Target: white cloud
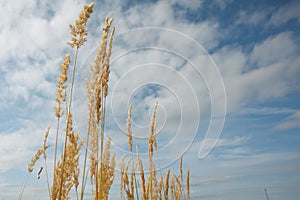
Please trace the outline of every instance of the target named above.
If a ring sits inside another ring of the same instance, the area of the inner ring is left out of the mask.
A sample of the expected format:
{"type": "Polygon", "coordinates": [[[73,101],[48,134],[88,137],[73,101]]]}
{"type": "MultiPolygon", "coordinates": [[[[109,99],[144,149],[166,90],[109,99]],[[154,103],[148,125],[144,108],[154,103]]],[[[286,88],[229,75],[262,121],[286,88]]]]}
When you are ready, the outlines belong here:
{"type": "MultiPolygon", "coordinates": [[[[9,170],[18,168],[21,166],[25,167],[24,163],[29,163],[30,158],[36,152],[32,149],[42,142],[43,134],[40,130],[38,126],[29,121],[26,122],[28,127],[19,129],[14,131],[5,132],[1,131],[0,136],[0,159],[1,163],[0,170],[1,172],[9,170]],[[28,126],[28,123],[32,125],[28,126]]],[[[20,123],[20,121],[16,119],[16,123],[20,123]]]]}
{"type": "Polygon", "coordinates": [[[265,8],[262,10],[260,10],[252,12],[240,11],[236,21],[235,22],[236,25],[241,25],[239,24],[246,25],[259,25],[266,21],[268,14],[272,11],[269,9],[265,8]]]}
{"type": "Polygon", "coordinates": [[[225,82],[225,86],[228,96],[228,110],[229,112],[237,110],[244,107],[249,102],[253,100],[264,101],[274,97],[281,97],[290,92],[296,90],[298,77],[300,73],[298,53],[299,49],[295,43],[291,33],[285,32],[269,38],[259,44],[257,44],[249,54],[244,53],[241,49],[234,47],[224,47],[216,52],[213,57],[217,65],[219,66],[225,82]]]}
{"type": "Polygon", "coordinates": [[[230,4],[234,1],[232,0],[225,0],[227,1],[219,0],[213,0],[213,2],[217,5],[223,10],[230,4]]]}
{"type": "Polygon", "coordinates": [[[192,0],[188,1],[174,0],[169,0],[169,4],[170,3],[174,5],[175,4],[179,4],[179,5],[184,7],[195,11],[196,10],[200,8],[203,2],[202,0],[192,0]]]}
{"type": "Polygon", "coordinates": [[[1,21],[0,43],[2,47],[0,51],[0,60],[1,66],[0,70],[5,81],[1,83],[2,92],[0,105],[2,108],[8,105],[15,106],[18,100],[27,102],[37,100],[40,102],[31,102],[31,104],[41,104],[41,98],[30,98],[38,93],[42,94],[44,98],[49,96],[53,97],[55,83],[51,82],[56,79],[56,75],[58,71],[60,62],[62,61],[61,55],[66,43],[65,41],[69,38],[69,31],[68,24],[75,20],[82,6],[79,2],[65,1],[61,3],[55,1],[49,6],[44,3],[38,3],[37,1],[17,2],[10,1],[0,5],[2,10],[1,15],[6,20],[1,21]]]}
{"type": "Polygon", "coordinates": [[[266,39],[263,43],[255,45],[250,58],[251,63],[256,64],[260,67],[262,67],[270,65],[274,63],[283,62],[284,60],[288,60],[292,59],[296,56],[299,49],[298,45],[294,42],[293,36],[292,33],[288,32],[284,32],[272,37],[266,39]]]}
{"type": "Polygon", "coordinates": [[[220,69],[221,72],[223,76],[228,77],[235,76],[239,74],[242,74],[245,69],[247,60],[247,55],[239,48],[227,46],[222,48],[223,49],[219,49],[217,54],[213,55],[213,59],[216,61],[217,65],[220,69]]]}
{"type": "Polygon", "coordinates": [[[191,186],[195,185],[197,186],[205,184],[210,184],[222,182],[225,182],[229,180],[238,178],[239,177],[229,176],[224,176],[222,177],[218,176],[218,177],[200,178],[196,177],[198,178],[193,178],[191,181],[191,186]]]}
{"type": "Polygon", "coordinates": [[[250,139],[247,137],[233,137],[235,138],[225,139],[219,139],[216,147],[224,147],[228,146],[232,147],[233,146],[238,146],[243,145],[250,139]]]}
{"type": "MultiPolygon", "coordinates": [[[[219,34],[218,30],[218,26],[215,22],[207,21],[200,23],[189,22],[184,16],[179,17],[175,18],[175,8],[171,6],[173,4],[166,1],[157,1],[159,2],[148,4],[150,3],[144,4],[142,3],[130,8],[123,17],[126,17],[124,22],[128,28],[143,27],[160,27],[173,29],[189,36],[197,41],[207,49],[215,47],[217,44],[217,40],[214,38],[219,34]],[[144,10],[145,5],[148,9],[144,10]]],[[[121,27],[125,27],[122,24],[121,27]]]]}
{"type": "Polygon", "coordinates": [[[251,107],[249,108],[245,107],[236,114],[246,115],[248,114],[255,115],[271,115],[284,114],[288,114],[293,113],[298,110],[296,110],[296,109],[275,107],[265,107],[259,108],[251,107]]]}
{"type": "Polygon", "coordinates": [[[289,116],[283,121],[278,124],[274,127],[274,130],[286,130],[300,128],[300,111],[298,111],[293,114],[289,116]]]}
{"type": "Polygon", "coordinates": [[[263,25],[262,29],[267,28],[271,28],[280,26],[294,19],[298,21],[299,24],[300,15],[299,13],[300,3],[297,1],[292,1],[290,2],[289,2],[283,6],[279,7],[273,6],[268,6],[270,7],[265,6],[262,8],[256,8],[258,9],[252,11],[242,10],[239,13],[238,19],[235,22],[236,25],[242,24],[247,25],[253,25],[257,26],[259,25],[263,25]]]}
{"type": "Polygon", "coordinates": [[[281,7],[273,13],[270,20],[270,24],[274,25],[275,26],[279,26],[289,21],[289,20],[296,19],[299,23],[300,18],[300,14],[299,12],[300,8],[300,4],[299,1],[292,1],[290,2],[284,6],[281,7]]]}
{"type": "MultiPolygon", "coordinates": [[[[225,148],[224,154],[232,154],[236,155],[237,154],[244,153],[245,149],[241,148],[242,145],[245,145],[249,138],[245,137],[236,137],[227,139],[221,138],[216,138],[218,139],[212,138],[204,138],[198,145],[194,145],[199,142],[197,142],[193,144],[194,148],[197,148],[199,152],[199,145],[201,147],[201,151],[205,152],[213,150],[212,149],[212,147],[217,149],[220,148],[225,148]]],[[[205,159],[205,157],[200,157],[200,159],[205,159]]],[[[196,151],[195,149],[193,150],[196,151]]]]}

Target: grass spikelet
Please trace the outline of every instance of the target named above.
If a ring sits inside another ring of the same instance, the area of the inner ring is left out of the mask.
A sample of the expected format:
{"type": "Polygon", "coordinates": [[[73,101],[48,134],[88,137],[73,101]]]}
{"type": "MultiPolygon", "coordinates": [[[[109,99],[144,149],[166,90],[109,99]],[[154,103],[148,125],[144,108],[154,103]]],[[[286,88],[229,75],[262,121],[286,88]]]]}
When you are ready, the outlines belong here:
{"type": "Polygon", "coordinates": [[[110,71],[109,70],[109,62],[111,54],[112,42],[114,32],[114,28],[112,31],[108,42],[107,40],[110,29],[113,19],[108,19],[108,16],[105,21],[105,24],[97,53],[93,63],[90,68],[91,74],[91,80],[86,82],[89,104],[89,128],[88,132],[89,136],[89,147],[91,152],[90,159],[90,178],[92,183],[95,182],[95,198],[98,199],[98,198],[102,199],[103,191],[103,186],[101,183],[101,178],[103,175],[103,167],[102,163],[104,162],[103,158],[104,150],[104,131],[105,117],[106,99],[108,87],[107,83],[110,71]],[[107,48],[107,41],[109,46],[107,48]]]}
{"type": "Polygon", "coordinates": [[[187,172],[186,183],[186,200],[190,200],[190,170],[189,168],[187,172]]]}
{"type": "Polygon", "coordinates": [[[134,190],[135,192],[134,186],[134,182],[135,178],[134,180],[135,176],[135,167],[133,164],[131,167],[130,183],[129,186],[130,184],[130,198],[131,196],[133,200],[134,198],[134,190]]]}
{"type": "Polygon", "coordinates": [[[173,174],[171,178],[170,190],[172,199],[175,199],[175,175],[173,174]]]}
{"type": "Polygon", "coordinates": [[[38,149],[36,153],[31,160],[31,161],[28,165],[27,171],[31,173],[33,171],[33,167],[34,167],[37,161],[37,159],[38,161],[40,157],[43,153],[45,160],[46,158],[46,153],[45,153],[47,149],[50,145],[46,145],[47,138],[49,134],[50,128],[50,127],[49,125],[46,132],[45,132],[43,145],[42,148],[38,149]]]}
{"type": "Polygon", "coordinates": [[[76,194],[78,195],[77,190],[79,183],[78,179],[80,170],[79,165],[79,163],[80,151],[83,144],[83,141],[79,139],[79,133],[75,134],[72,127],[73,127],[72,122],[72,115],[71,115],[68,122],[69,123],[67,132],[68,142],[65,150],[66,154],[63,155],[64,159],[62,157],[62,161],[58,162],[58,163],[55,169],[55,178],[52,193],[52,199],[67,199],[70,191],[73,186],[75,187],[76,194]]]}
{"type": "MultiPolygon", "coordinates": [[[[93,177],[95,176],[97,169],[98,158],[99,140],[99,136],[98,131],[99,133],[97,122],[95,115],[95,99],[93,95],[91,87],[92,86],[86,79],[86,86],[88,101],[89,101],[88,106],[89,111],[88,122],[88,136],[87,138],[88,146],[90,153],[90,167],[89,165],[90,171],[90,178],[92,184],[93,182],[93,177]]],[[[85,155],[85,160],[87,156],[87,152],[85,155]]]]}
{"type": "Polygon", "coordinates": [[[115,176],[114,171],[116,165],[115,158],[115,152],[111,157],[110,149],[111,139],[109,138],[105,146],[104,151],[103,158],[103,162],[100,169],[101,171],[102,169],[103,173],[99,173],[100,176],[102,175],[102,177],[100,177],[100,185],[102,185],[101,189],[99,188],[100,197],[102,197],[99,199],[108,199],[109,195],[109,191],[113,182],[115,176]]]}
{"type": "Polygon", "coordinates": [[[125,161],[126,154],[124,154],[121,158],[121,160],[119,164],[120,168],[120,197],[123,198],[123,191],[124,181],[123,179],[125,171],[125,164],[124,159],[125,161]]]}
{"type": "Polygon", "coordinates": [[[144,200],[148,199],[148,196],[146,188],[145,176],[142,162],[141,158],[139,156],[138,146],[137,148],[136,146],[137,160],[138,158],[137,163],[140,175],[140,178],[142,183],[141,187],[142,195],[142,199],[144,200]]]}
{"type": "Polygon", "coordinates": [[[60,65],[61,75],[59,75],[57,85],[56,99],[55,99],[58,105],[55,108],[55,114],[57,118],[59,118],[63,115],[62,106],[63,102],[66,101],[66,93],[65,91],[67,87],[66,84],[67,79],[68,81],[67,72],[68,71],[71,57],[69,53],[64,57],[64,61],[63,64],[60,65]]]}
{"type": "Polygon", "coordinates": [[[156,140],[155,125],[156,111],[158,103],[156,100],[156,102],[153,109],[150,125],[150,135],[148,141],[148,153],[149,157],[152,157],[153,151],[153,146],[157,151],[157,144],[156,140]]]}
{"type": "Polygon", "coordinates": [[[183,182],[183,153],[180,157],[180,180],[182,184],[183,182]]]}
{"type": "Polygon", "coordinates": [[[132,152],[132,139],[131,124],[131,117],[132,105],[131,103],[128,111],[127,125],[127,129],[128,143],[129,150],[132,152]]]}
{"type": "Polygon", "coordinates": [[[175,175],[174,178],[175,176],[175,182],[176,180],[175,187],[175,198],[176,200],[180,200],[182,195],[182,185],[179,178],[175,175]]]}
{"type": "Polygon", "coordinates": [[[28,169],[27,169],[29,173],[30,171],[30,174],[33,170],[33,168],[35,164],[37,161],[38,159],[39,161],[40,156],[43,154],[44,150],[45,149],[38,149],[36,153],[33,157],[29,165],[28,164],[28,169]]]}
{"type": "Polygon", "coordinates": [[[129,159],[125,165],[123,169],[123,174],[122,172],[123,178],[122,177],[123,181],[123,185],[122,183],[126,196],[126,197],[128,200],[132,200],[134,199],[134,195],[133,180],[133,175],[132,173],[134,169],[133,165],[132,167],[130,179],[128,176],[128,171],[130,162],[131,164],[131,159],[129,159]]]}
{"type": "Polygon", "coordinates": [[[169,185],[169,179],[170,173],[170,169],[169,167],[165,180],[165,184],[164,199],[167,200],[168,200],[169,185]]]}
{"type": "Polygon", "coordinates": [[[163,185],[163,177],[161,176],[159,181],[158,194],[158,199],[160,199],[161,200],[163,196],[162,197],[163,185]]]}
{"type": "MultiPolygon", "coordinates": [[[[103,93],[105,98],[108,94],[108,85],[110,70],[110,60],[112,45],[112,41],[115,30],[114,26],[112,29],[108,43],[107,56],[106,54],[105,63],[105,68],[103,80],[104,80],[104,84],[103,86],[104,88],[103,93]]],[[[112,19],[111,20],[112,22],[112,19]]]]}
{"type": "MultiPolygon", "coordinates": [[[[65,172],[71,166],[65,166],[66,163],[67,157],[71,154],[67,152],[69,150],[67,145],[68,141],[69,133],[72,128],[70,126],[71,122],[71,106],[73,98],[73,91],[77,61],[79,47],[85,43],[86,39],[87,32],[86,28],[86,24],[89,17],[93,10],[94,3],[89,4],[85,5],[80,15],[78,20],[76,20],[76,26],[70,25],[72,41],[68,43],[72,48],[76,47],[73,69],[72,74],[71,85],[68,98],[70,99],[67,105],[66,124],[65,135],[64,139],[63,148],[62,161],[60,162],[61,166],[60,165],[61,171],[59,179],[58,177],[59,182],[59,187],[56,182],[57,178],[56,178],[56,169],[54,172],[53,190],[52,197],[53,200],[54,189],[58,190],[58,199],[60,200],[63,196],[67,196],[69,191],[69,187],[72,187],[72,184],[68,182],[69,179],[74,178],[74,174],[67,172],[67,175],[72,176],[72,177],[65,176],[65,172]],[[68,185],[67,188],[64,186],[68,185]],[[54,188],[58,186],[58,188],[54,188]]],[[[77,192],[77,187],[76,190],[77,192]]]]}
{"type": "MultiPolygon", "coordinates": [[[[64,113],[62,109],[62,105],[66,100],[66,89],[67,87],[66,82],[68,79],[67,74],[67,70],[68,72],[71,57],[69,53],[65,55],[63,64],[60,65],[61,74],[58,78],[57,86],[56,99],[55,99],[58,105],[55,108],[55,114],[57,118],[57,123],[55,140],[54,161],[54,167],[55,170],[56,165],[57,154],[58,142],[58,136],[60,124],[60,119],[64,113]]],[[[55,173],[56,171],[54,170],[53,178],[54,182],[55,181],[55,173]]],[[[54,185],[56,183],[53,183],[53,184],[54,185]]]]}
{"type": "Polygon", "coordinates": [[[84,8],[80,14],[78,20],[76,20],[75,25],[70,25],[71,33],[72,37],[71,42],[68,42],[69,46],[72,48],[76,47],[77,48],[78,48],[83,45],[86,41],[86,36],[88,33],[88,31],[86,29],[86,25],[88,18],[89,20],[90,15],[93,11],[93,9],[94,3],[90,3],[89,5],[85,5],[84,8]]]}

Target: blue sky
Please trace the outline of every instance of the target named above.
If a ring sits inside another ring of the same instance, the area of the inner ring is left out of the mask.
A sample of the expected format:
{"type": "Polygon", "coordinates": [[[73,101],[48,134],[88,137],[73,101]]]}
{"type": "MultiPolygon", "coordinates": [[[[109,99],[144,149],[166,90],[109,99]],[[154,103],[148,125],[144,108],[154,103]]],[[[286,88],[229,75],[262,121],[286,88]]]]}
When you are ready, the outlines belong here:
{"type": "MultiPolygon", "coordinates": [[[[127,110],[129,103],[133,103],[132,119],[135,141],[142,153],[146,151],[145,143],[148,133],[151,110],[158,99],[157,122],[159,153],[158,160],[162,167],[171,167],[175,173],[178,168],[178,156],[184,152],[184,169],[191,168],[192,199],[265,199],[264,188],[267,188],[271,200],[300,198],[299,186],[300,182],[300,82],[300,1],[267,1],[209,0],[113,1],[96,1],[94,12],[88,24],[89,33],[86,45],[80,49],[79,66],[76,77],[73,112],[75,117],[76,128],[84,135],[85,131],[87,114],[84,79],[89,76],[89,68],[97,47],[105,16],[113,16],[116,31],[111,62],[110,91],[108,102],[106,135],[112,138],[113,148],[119,158],[127,149],[127,139],[125,135],[127,110]]],[[[45,185],[42,181],[37,181],[35,175],[27,175],[27,164],[43,140],[43,134],[48,125],[56,126],[54,114],[56,78],[59,73],[59,66],[66,52],[74,53],[65,44],[70,38],[69,27],[78,17],[85,2],[70,0],[41,2],[36,0],[20,1],[4,1],[0,3],[1,10],[0,17],[0,88],[0,199],[15,199],[28,176],[29,183],[23,199],[32,199],[35,190],[38,199],[46,199],[45,185]]],[[[54,143],[54,127],[49,137],[50,148],[49,157],[54,143]]],[[[111,195],[118,196],[117,180],[111,195]]]]}

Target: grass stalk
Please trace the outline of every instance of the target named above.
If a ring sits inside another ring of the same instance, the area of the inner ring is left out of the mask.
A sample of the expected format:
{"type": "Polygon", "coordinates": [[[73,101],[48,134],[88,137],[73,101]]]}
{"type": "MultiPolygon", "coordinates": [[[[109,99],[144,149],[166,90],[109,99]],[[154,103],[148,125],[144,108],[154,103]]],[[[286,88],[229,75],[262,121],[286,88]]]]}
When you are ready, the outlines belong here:
{"type": "Polygon", "coordinates": [[[46,178],[47,186],[49,197],[51,197],[51,192],[49,180],[48,170],[46,158],[46,154],[44,151],[44,158],[45,170],[46,178]]]}
{"type": "Polygon", "coordinates": [[[28,174],[25,181],[24,185],[23,185],[21,190],[19,194],[18,200],[22,200],[23,195],[27,184],[28,182],[29,174],[28,174]]]}
{"type": "Polygon", "coordinates": [[[100,132],[100,150],[100,184],[99,188],[100,192],[100,199],[102,199],[103,181],[103,166],[102,168],[103,162],[103,157],[104,139],[104,127],[105,121],[106,101],[106,97],[104,97],[103,92],[103,86],[101,90],[101,94],[103,101],[100,103],[102,103],[101,110],[102,108],[101,122],[100,120],[101,125],[100,132]]]}
{"type": "MultiPolygon", "coordinates": [[[[53,188],[52,188],[54,191],[54,187],[56,184],[56,178],[55,180],[56,174],[56,169],[55,171],[56,165],[57,154],[58,144],[58,137],[60,122],[60,117],[58,117],[57,122],[56,132],[55,141],[54,155],[54,159],[53,174],[53,188]]],[[[51,193],[50,196],[51,198],[51,193]]]]}
{"type": "MultiPolygon", "coordinates": [[[[138,186],[136,177],[135,172],[133,172],[134,174],[133,173],[135,185],[136,190],[135,188],[137,200],[139,200],[138,190],[138,186]]],[[[131,150],[132,163],[133,168],[135,165],[134,166],[133,152],[131,150]]]]}
{"type": "Polygon", "coordinates": [[[88,150],[89,140],[90,126],[88,123],[88,131],[87,136],[85,149],[84,164],[82,175],[82,180],[81,189],[80,200],[83,200],[84,194],[86,183],[86,176],[87,178],[86,174],[87,158],[88,150]]]}
{"type": "Polygon", "coordinates": [[[71,115],[71,111],[70,111],[72,103],[73,91],[75,79],[76,65],[77,64],[78,50],[80,48],[76,47],[76,50],[75,55],[73,68],[72,75],[71,86],[69,96],[69,102],[67,106],[66,124],[65,136],[64,141],[63,153],[62,166],[62,171],[60,184],[59,189],[59,195],[58,199],[61,200],[62,195],[63,179],[65,171],[65,160],[67,151],[67,141],[69,126],[69,122],[71,115]]]}

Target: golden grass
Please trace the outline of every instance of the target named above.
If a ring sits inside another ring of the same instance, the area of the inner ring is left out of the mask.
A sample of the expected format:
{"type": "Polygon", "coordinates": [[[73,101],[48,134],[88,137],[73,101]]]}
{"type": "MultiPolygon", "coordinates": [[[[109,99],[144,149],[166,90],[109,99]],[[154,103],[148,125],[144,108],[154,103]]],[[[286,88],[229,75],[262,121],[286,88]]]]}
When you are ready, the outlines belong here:
{"type": "MultiPolygon", "coordinates": [[[[134,163],[134,159],[132,155],[126,162],[125,155],[123,155],[120,164],[120,197],[123,198],[123,191],[126,195],[126,199],[139,199],[138,192],[134,193],[139,189],[141,190],[141,200],[147,200],[151,199],[155,200],[162,199],[168,200],[169,198],[178,200],[185,197],[185,199],[190,199],[189,180],[189,170],[186,178],[186,182],[184,183],[183,170],[183,154],[180,158],[180,167],[179,176],[172,174],[170,168],[164,177],[161,172],[159,175],[154,161],[153,154],[153,150],[156,150],[158,156],[158,152],[155,129],[156,124],[155,119],[158,102],[156,102],[153,109],[152,114],[150,125],[150,131],[148,141],[149,174],[145,174],[142,160],[139,156],[139,152],[136,146],[136,152],[137,168],[134,163]],[[136,172],[136,169],[138,169],[139,177],[135,176],[136,172]],[[183,190],[184,185],[186,183],[186,191],[183,190]],[[169,181],[171,174],[171,183],[169,181]],[[140,184],[134,184],[134,181],[138,183],[140,184]],[[131,170],[128,168],[131,167],[131,170]]],[[[130,123],[132,106],[131,104],[128,111],[127,126],[128,146],[130,151],[132,152],[132,134],[130,128],[130,123]]]]}
{"type": "MultiPolygon", "coordinates": [[[[86,26],[88,20],[93,11],[94,3],[85,5],[74,25],[70,25],[71,35],[71,40],[68,44],[71,48],[75,50],[70,88],[66,84],[68,77],[69,65],[72,59],[70,53],[66,54],[60,67],[61,73],[58,77],[56,96],[55,100],[57,104],[55,108],[55,115],[57,119],[57,124],[55,137],[53,178],[51,180],[48,175],[47,160],[46,150],[48,149],[47,138],[50,131],[50,126],[46,131],[42,147],[36,152],[27,168],[31,174],[34,170],[34,166],[39,158],[43,154],[45,166],[40,168],[38,175],[39,178],[43,168],[45,168],[49,195],[49,199],[56,200],[69,199],[72,187],[76,194],[76,199],[84,200],[88,176],[91,182],[94,200],[104,200],[109,199],[109,192],[113,183],[115,178],[116,154],[110,151],[111,140],[109,137],[104,146],[106,99],[108,92],[108,85],[110,70],[110,60],[112,48],[112,43],[115,30],[112,26],[113,18],[106,18],[98,49],[93,63],[90,68],[91,74],[91,79],[86,81],[86,86],[88,102],[88,126],[86,136],[86,146],[83,150],[82,147],[84,142],[79,133],[74,131],[71,109],[73,98],[74,79],[76,71],[76,66],[79,49],[86,41],[86,37],[88,33],[86,26]],[[64,126],[64,141],[58,141],[60,130],[61,120],[64,115],[66,120],[64,126]],[[84,158],[83,169],[80,169],[80,154],[84,151],[84,158]],[[63,145],[63,150],[59,161],[57,154],[59,145],[63,145]]],[[[156,102],[153,109],[150,124],[150,129],[148,143],[149,173],[145,173],[142,160],[139,155],[137,146],[136,149],[136,158],[133,154],[133,141],[131,129],[131,119],[132,105],[129,106],[127,121],[128,148],[131,153],[131,157],[127,159],[124,154],[119,162],[120,172],[120,195],[121,199],[125,198],[130,200],[137,199],[147,200],[166,199],[190,199],[189,180],[190,182],[190,171],[188,170],[185,184],[183,174],[183,155],[180,159],[180,166],[179,177],[168,169],[165,175],[156,169],[156,164],[154,160],[153,152],[156,151],[156,156],[158,156],[158,148],[156,138],[156,113],[158,102],[156,102]]],[[[23,189],[19,198],[22,199],[23,189]]]]}
{"type": "Polygon", "coordinates": [[[28,169],[27,169],[30,173],[34,170],[33,168],[35,165],[37,161],[43,153],[44,157],[45,160],[46,158],[46,153],[45,153],[47,149],[50,145],[47,145],[46,142],[49,134],[50,128],[50,127],[49,125],[45,133],[44,138],[43,144],[41,148],[37,150],[36,154],[33,157],[31,161],[28,165],[28,169]]]}

